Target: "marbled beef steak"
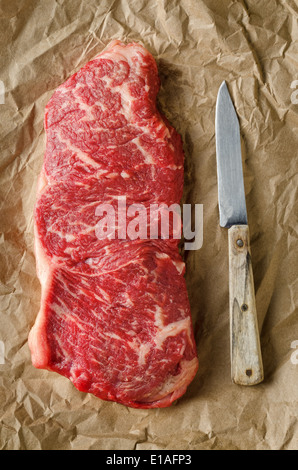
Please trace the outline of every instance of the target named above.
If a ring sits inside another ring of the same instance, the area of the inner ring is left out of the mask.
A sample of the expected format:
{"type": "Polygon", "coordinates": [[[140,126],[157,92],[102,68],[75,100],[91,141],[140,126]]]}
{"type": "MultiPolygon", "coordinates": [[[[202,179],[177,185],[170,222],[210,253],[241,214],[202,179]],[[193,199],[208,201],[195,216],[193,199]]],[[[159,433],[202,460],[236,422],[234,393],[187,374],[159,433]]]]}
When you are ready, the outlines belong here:
{"type": "Polygon", "coordinates": [[[38,275],[42,290],[40,311],[28,338],[34,366],[56,372],[70,379],[78,390],[91,393],[102,399],[115,401],[131,407],[144,408],[166,407],[182,395],[196,374],[198,363],[184,274],[185,268],[178,250],[178,240],[171,239],[124,239],[119,237],[99,239],[95,230],[98,219],[95,208],[100,204],[110,204],[114,207],[118,198],[125,196],[128,205],[133,203],[170,205],[181,201],[183,186],[183,154],[181,138],[157,109],[156,103],[159,81],[156,64],[150,53],[137,43],[125,44],[114,40],[105,50],[70,78],[55,91],[46,108],[45,125],[47,139],[43,168],[39,179],[35,212],[35,245],[38,275]]]}

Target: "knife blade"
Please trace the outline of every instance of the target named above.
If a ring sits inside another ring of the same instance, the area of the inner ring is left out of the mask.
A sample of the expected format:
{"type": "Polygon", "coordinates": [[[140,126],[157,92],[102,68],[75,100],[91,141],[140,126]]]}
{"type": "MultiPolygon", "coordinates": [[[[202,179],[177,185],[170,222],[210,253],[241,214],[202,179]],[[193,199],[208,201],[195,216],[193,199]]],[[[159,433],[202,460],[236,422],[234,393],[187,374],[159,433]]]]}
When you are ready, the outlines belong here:
{"type": "Polygon", "coordinates": [[[220,226],[228,229],[229,259],[229,296],[230,332],[231,376],[233,382],[240,385],[256,385],[264,380],[264,375],[262,359],[256,306],[248,224],[243,173],[240,130],[239,120],[225,80],[220,87],[217,98],[215,123],[216,137],[216,151],[220,226]]]}

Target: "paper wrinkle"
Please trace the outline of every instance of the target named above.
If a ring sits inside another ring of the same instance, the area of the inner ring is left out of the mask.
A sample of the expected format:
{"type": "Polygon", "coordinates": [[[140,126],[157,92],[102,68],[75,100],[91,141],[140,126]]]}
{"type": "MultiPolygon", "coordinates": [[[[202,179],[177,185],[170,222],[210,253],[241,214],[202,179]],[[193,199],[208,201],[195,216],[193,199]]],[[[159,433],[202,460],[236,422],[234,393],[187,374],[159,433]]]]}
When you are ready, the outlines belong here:
{"type": "Polygon", "coordinates": [[[0,132],[1,150],[0,173],[0,339],[4,346],[4,364],[0,363],[0,450],[88,449],[129,450],[193,449],[296,450],[298,445],[297,409],[298,405],[297,367],[291,360],[294,350],[290,345],[298,339],[297,320],[297,251],[298,247],[297,192],[298,183],[297,148],[298,105],[292,101],[292,82],[297,79],[297,5],[294,1],[210,0],[134,1],[130,0],[71,0],[42,2],[13,0],[0,0],[1,79],[5,89],[5,103],[0,105],[0,132]],[[101,51],[113,39],[141,42],[156,58],[161,81],[158,105],[183,138],[185,153],[185,183],[183,203],[204,204],[204,245],[198,252],[185,252],[186,276],[200,363],[199,372],[183,398],[170,408],[161,410],[134,410],[78,392],[68,380],[54,373],[33,369],[26,339],[39,310],[40,286],[36,276],[33,233],[33,213],[37,181],[43,161],[45,138],[43,124],[45,106],[56,88],[101,51]],[[229,349],[228,276],[227,231],[219,227],[214,124],[217,91],[223,80],[227,82],[240,122],[243,153],[243,164],[258,315],[265,372],[265,382],[254,388],[239,388],[231,383],[229,349]]]}

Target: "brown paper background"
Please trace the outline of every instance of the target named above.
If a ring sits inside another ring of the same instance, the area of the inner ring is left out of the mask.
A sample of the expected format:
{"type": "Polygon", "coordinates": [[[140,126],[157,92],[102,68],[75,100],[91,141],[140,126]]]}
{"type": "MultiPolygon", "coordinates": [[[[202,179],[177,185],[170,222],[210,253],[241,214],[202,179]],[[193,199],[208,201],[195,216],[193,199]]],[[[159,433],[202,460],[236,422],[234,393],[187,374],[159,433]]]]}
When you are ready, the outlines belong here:
{"type": "Polygon", "coordinates": [[[293,363],[291,343],[298,339],[297,316],[297,269],[298,105],[291,102],[291,83],[298,78],[298,8],[295,0],[137,0],[41,0],[0,0],[0,78],[5,86],[5,104],[0,105],[1,182],[0,263],[0,340],[5,344],[5,364],[0,364],[0,450],[83,449],[234,449],[298,449],[298,364],[293,363]],[[66,379],[54,373],[34,369],[31,364],[27,338],[39,307],[40,288],[35,271],[32,216],[37,178],[42,165],[45,137],[43,126],[44,107],[57,86],[97,54],[114,38],[140,41],[156,58],[162,82],[158,104],[183,137],[185,152],[185,202],[204,204],[204,242],[201,250],[187,253],[187,280],[200,362],[199,372],[183,398],[170,408],[158,410],[134,410],[81,393],[66,379]],[[240,119],[243,142],[243,161],[257,304],[266,380],[255,388],[242,388],[232,384],[230,377],[229,342],[227,230],[219,228],[214,127],[215,105],[218,87],[226,79],[240,119]]]}

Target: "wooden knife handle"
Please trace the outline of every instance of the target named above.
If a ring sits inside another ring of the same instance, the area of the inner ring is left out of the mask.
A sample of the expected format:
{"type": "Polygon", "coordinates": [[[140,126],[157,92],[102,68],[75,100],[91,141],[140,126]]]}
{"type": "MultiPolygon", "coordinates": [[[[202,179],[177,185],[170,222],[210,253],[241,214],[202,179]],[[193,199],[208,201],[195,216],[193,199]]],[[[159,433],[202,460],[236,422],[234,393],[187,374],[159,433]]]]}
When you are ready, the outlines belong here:
{"type": "Polygon", "coordinates": [[[228,231],[229,237],[229,283],[230,305],[231,359],[231,372],[233,382],[240,385],[255,385],[263,381],[264,377],[257,315],[256,308],[254,284],[250,248],[249,229],[247,225],[232,226],[228,231]]]}

